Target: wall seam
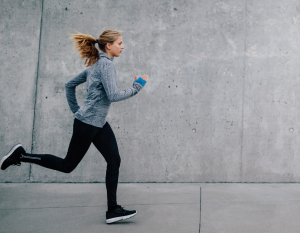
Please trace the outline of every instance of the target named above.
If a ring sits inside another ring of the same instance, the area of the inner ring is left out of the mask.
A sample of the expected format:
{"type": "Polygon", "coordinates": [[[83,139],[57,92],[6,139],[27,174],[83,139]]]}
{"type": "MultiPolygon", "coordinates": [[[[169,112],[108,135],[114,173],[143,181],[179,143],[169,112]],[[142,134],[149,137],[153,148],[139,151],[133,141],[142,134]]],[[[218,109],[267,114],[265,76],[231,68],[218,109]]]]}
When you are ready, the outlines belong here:
{"type": "Polygon", "coordinates": [[[244,25],[244,50],[243,69],[243,73],[242,92],[242,117],[241,122],[242,120],[241,131],[241,157],[240,174],[240,182],[244,182],[243,171],[243,155],[244,137],[244,110],[245,84],[246,66],[246,29],[247,11],[247,0],[245,2],[244,25]]]}
{"type": "MultiPolygon", "coordinates": [[[[31,149],[31,153],[33,152],[34,140],[35,121],[36,111],[37,93],[38,84],[39,72],[40,51],[41,41],[42,32],[43,20],[43,10],[44,0],[42,0],[41,3],[41,12],[40,27],[39,44],[38,51],[37,68],[36,75],[36,79],[35,84],[36,84],[35,88],[34,103],[33,116],[32,133],[31,149]]],[[[29,183],[31,180],[32,166],[30,162],[29,171],[29,183]]]]}
{"type": "Polygon", "coordinates": [[[200,187],[200,208],[199,221],[199,233],[200,233],[201,229],[201,201],[202,203],[201,198],[201,185],[200,187]]]}

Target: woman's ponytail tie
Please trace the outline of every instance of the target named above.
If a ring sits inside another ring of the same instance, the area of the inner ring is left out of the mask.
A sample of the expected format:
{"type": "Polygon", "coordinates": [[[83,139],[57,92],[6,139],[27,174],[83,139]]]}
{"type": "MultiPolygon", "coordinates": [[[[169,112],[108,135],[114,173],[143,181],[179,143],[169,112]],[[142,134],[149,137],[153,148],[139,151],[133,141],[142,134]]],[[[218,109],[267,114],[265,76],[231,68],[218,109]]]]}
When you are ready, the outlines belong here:
{"type": "Polygon", "coordinates": [[[95,44],[98,43],[98,39],[96,39],[95,44]]]}

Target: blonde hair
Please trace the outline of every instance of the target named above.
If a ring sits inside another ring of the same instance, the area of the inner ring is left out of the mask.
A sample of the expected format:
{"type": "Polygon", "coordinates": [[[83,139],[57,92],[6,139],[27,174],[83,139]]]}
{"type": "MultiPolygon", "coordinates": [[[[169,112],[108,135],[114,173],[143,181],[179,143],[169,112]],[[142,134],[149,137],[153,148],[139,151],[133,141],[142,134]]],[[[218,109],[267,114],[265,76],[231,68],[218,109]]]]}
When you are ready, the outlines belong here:
{"type": "Polygon", "coordinates": [[[113,44],[121,35],[121,33],[117,31],[113,30],[106,30],[99,36],[98,40],[97,40],[93,37],[91,35],[85,34],[80,33],[71,35],[71,39],[73,39],[75,45],[75,49],[79,52],[81,59],[85,59],[84,65],[87,67],[92,65],[96,63],[98,61],[99,57],[99,52],[97,48],[95,47],[96,41],[98,44],[99,48],[102,52],[106,52],[105,48],[107,43],[113,44]]]}

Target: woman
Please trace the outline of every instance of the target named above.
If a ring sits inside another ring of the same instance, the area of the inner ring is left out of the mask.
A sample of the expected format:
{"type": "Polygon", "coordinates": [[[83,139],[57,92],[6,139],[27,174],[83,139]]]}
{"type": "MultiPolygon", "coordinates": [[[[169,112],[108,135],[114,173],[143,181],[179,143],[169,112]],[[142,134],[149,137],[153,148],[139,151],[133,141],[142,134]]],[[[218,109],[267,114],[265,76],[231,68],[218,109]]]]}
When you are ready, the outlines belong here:
{"type": "Polygon", "coordinates": [[[48,154],[30,154],[25,151],[21,144],[15,145],[1,161],[0,166],[3,170],[12,165],[21,165],[21,162],[33,163],[51,169],[66,173],[72,172],[83,158],[92,142],[103,156],[107,163],[106,179],[107,199],[108,209],[106,213],[106,222],[111,223],[132,217],[136,214],[135,210],[132,211],[126,210],[117,204],[116,196],[117,190],[120,163],[121,161],[115,136],[106,118],[111,102],[115,102],[127,99],[138,93],[148,81],[146,74],[139,78],[135,75],[135,80],[131,88],[121,91],[117,90],[117,75],[112,61],[114,57],[119,57],[124,48],[121,33],[114,30],[106,30],[99,36],[98,40],[89,35],[81,34],[72,35],[75,45],[80,54],[81,58],[85,60],[86,69],[65,84],[67,100],[71,110],[74,114],[73,134],[71,139],[66,157],[64,159],[48,154]],[[86,81],[88,94],[83,105],[80,108],[77,103],[75,91],[76,86],[86,81]],[[94,45],[98,43],[99,49],[103,52],[99,54],[100,53],[94,45]]]}

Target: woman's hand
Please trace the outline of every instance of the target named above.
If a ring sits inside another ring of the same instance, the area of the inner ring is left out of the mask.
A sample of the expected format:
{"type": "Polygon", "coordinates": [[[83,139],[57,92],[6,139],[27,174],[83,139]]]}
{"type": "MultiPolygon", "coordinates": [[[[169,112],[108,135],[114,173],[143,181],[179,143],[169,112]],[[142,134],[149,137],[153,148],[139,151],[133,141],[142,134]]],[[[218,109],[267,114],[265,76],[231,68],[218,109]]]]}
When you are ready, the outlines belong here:
{"type": "MultiPolygon", "coordinates": [[[[143,75],[141,78],[147,82],[148,82],[148,76],[147,75],[143,75]]],[[[135,77],[134,81],[136,81],[138,79],[136,74],[135,77]]]]}
{"type": "Polygon", "coordinates": [[[148,76],[147,75],[143,75],[141,78],[147,82],[148,82],[148,76]]]}

